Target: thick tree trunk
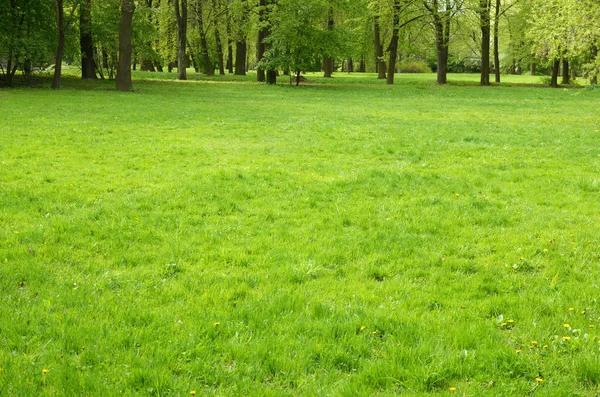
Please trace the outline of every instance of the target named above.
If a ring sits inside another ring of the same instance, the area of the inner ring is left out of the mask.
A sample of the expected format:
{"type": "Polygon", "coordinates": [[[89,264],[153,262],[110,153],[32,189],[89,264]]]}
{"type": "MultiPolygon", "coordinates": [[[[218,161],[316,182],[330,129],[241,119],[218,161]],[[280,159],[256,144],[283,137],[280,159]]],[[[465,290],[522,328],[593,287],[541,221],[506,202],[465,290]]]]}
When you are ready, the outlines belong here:
{"type": "Polygon", "coordinates": [[[96,79],[96,67],[94,59],[94,47],[92,33],[91,0],[82,0],[80,4],[80,43],[81,57],[82,79],[96,79]]]}
{"type": "Polygon", "coordinates": [[[448,47],[444,39],[444,26],[440,20],[439,23],[435,23],[436,35],[436,43],[437,65],[437,84],[447,84],[447,69],[448,51],[448,47]]]}
{"type": "Polygon", "coordinates": [[[551,78],[550,86],[554,88],[558,88],[558,77],[560,69],[560,61],[561,60],[557,59],[553,61],[552,75],[551,78]]]}
{"type": "Polygon", "coordinates": [[[116,88],[120,91],[128,91],[132,90],[131,68],[132,48],[132,32],[133,16],[135,9],[135,5],[134,0],[121,0],[121,15],[119,29],[119,61],[116,79],[116,88]]]}
{"type": "Polygon", "coordinates": [[[393,11],[393,20],[392,35],[390,43],[388,47],[389,56],[388,63],[388,70],[386,84],[393,85],[394,81],[398,48],[399,34],[400,3],[400,0],[394,0],[393,11]]]}
{"type": "Polygon", "coordinates": [[[187,80],[186,70],[187,62],[186,48],[187,40],[187,0],[173,0],[175,16],[177,21],[177,41],[178,45],[177,52],[177,60],[178,80],[187,80]]]}
{"type": "MultiPolygon", "coordinates": [[[[246,32],[242,31],[242,27],[245,23],[248,17],[248,12],[242,14],[242,19],[238,22],[236,44],[235,69],[235,75],[246,75],[247,48],[247,41],[246,32]]],[[[241,0],[242,5],[244,8],[247,7],[247,0],[241,0]]]]}
{"type": "MultiPolygon", "coordinates": [[[[268,28],[266,18],[266,12],[267,0],[259,0],[259,4],[260,8],[259,13],[259,29],[258,33],[257,54],[257,59],[259,62],[262,61],[266,50],[265,40],[267,36],[268,32],[268,28]]],[[[263,82],[266,80],[265,71],[263,67],[258,67],[257,72],[257,82],[263,82]]]]}
{"type": "Polygon", "coordinates": [[[484,86],[490,85],[490,33],[491,29],[490,20],[490,0],[480,0],[479,4],[480,24],[482,36],[481,49],[481,67],[480,84],[484,86]]]}
{"type": "Polygon", "coordinates": [[[563,84],[568,85],[569,83],[570,78],[569,67],[569,61],[565,59],[562,62],[562,80],[561,84],[563,84]]]}
{"type": "Polygon", "coordinates": [[[386,79],[386,75],[385,71],[386,69],[385,63],[383,59],[384,54],[383,53],[383,48],[381,40],[381,32],[379,19],[379,15],[374,15],[374,41],[376,61],[376,67],[378,74],[378,79],[386,79]]]}
{"type": "Polygon", "coordinates": [[[245,67],[247,52],[247,44],[245,39],[239,39],[236,43],[235,69],[235,75],[246,75],[246,67],[245,67]]]}
{"type": "Polygon", "coordinates": [[[277,80],[277,71],[273,70],[268,70],[266,73],[266,83],[269,84],[276,84],[277,80]]]}
{"type": "Polygon", "coordinates": [[[53,89],[60,89],[60,82],[62,65],[64,50],[65,33],[64,18],[63,0],[55,0],[56,10],[57,38],[57,47],[54,72],[52,86],[53,89]]]}
{"type": "Polygon", "coordinates": [[[535,75],[537,71],[537,64],[535,63],[531,63],[530,68],[530,72],[531,76],[535,76],[535,75]]]}
{"type": "Polygon", "coordinates": [[[493,50],[494,54],[494,64],[495,82],[500,84],[501,80],[500,71],[499,46],[499,30],[500,14],[501,0],[496,0],[495,6],[494,29],[494,46],[493,50]]]}
{"type": "Polygon", "coordinates": [[[334,65],[334,61],[331,57],[327,57],[323,59],[322,67],[324,74],[323,78],[331,78],[332,76],[334,65]]]}

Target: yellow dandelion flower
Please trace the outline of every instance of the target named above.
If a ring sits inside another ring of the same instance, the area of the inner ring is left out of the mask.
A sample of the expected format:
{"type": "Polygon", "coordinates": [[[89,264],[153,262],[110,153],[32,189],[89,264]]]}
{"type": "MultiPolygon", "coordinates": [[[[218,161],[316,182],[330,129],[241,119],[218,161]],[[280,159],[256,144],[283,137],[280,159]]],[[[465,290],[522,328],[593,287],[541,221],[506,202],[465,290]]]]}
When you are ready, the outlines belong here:
{"type": "Polygon", "coordinates": [[[537,346],[538,344],[538,342],[537,341],[533,341],[530,343],[534,346],[537,346]]]}
{"type": "Polygon", "coordinates": [[[585,315],[586,311],[584,310],[582,310],[581,313],[581,315],[585,315]]]}
{"type": "Polygon", "coordinates": [[[548,345],[544,345],[543,347],[544,349],[548,349],[549,346],[548,345]]]}
{"type": "Polygon", "coordinates": [[[449,387],[449,392],[455,392],[456,391],[456,387],[449,387]]]}
{"type": "Polygon", "coordinates": [[[518,349],[516,351],[517,355],[518,354],[522,352],[522,350],[518,349]]]}
{"type": "Polygon", "coordinates": [[[571,337],[567,336],[563,336],[563,338],[562,339],[566,341],[567,341],[571,340],[571,337]]]}
{"type": "Polygon", "coordinates": [[[48,369],[44,368],[42,371],[43,375],[45,375],[50,371],[48,369]]]}
{"type": "Polygon", "coordinates": [[[507,324],[506,322],[503,322],[499,325],[504,326],[508,325],[507,324]]]}
{"type": "Polygon", "coordinates": [[[594,324],[590,324],[589,327],[590,328],[595,328],[595,325],[594,324]]]}
{"type": "Polygon", "coordinates": [[[570,326],[570,324],[566,323],[562,325],[564,326],[562,327],[569,328],[570,326]]]}
{"type": "Polygon", "coordinates": [[[543,249],[543,252],[546,253],[548,252],[548,249],[543,249]]]}
{"type": "Polygon", "coordinates": [[[455,195],[457,198],[461,196],[459,195],[461,194],[457,193],[455,195]]]}
{"type": "Polygon", "coordinates": [[[512,320],[507,320],[507,323],[512,324],[515,322],[515,321],[511,319],[512,320]]]}
{"type": "Polygon", "coordinates": [[[377,331],[374,331],[373,330],[372,335],[376,335],[377,331]]]}
{"type": "Polygon", "coordinates": [[[574,308],[572,307],[568,309],[570,311],[574,311],[574,308]]]}
{"type": "Polygon", "coordinates": [[[190,391],[190,395],[196,395],[196,391],[195,390],[191,390],[193,391],[190,391]]]}
{"type": "Polygon", "coordinates": [[[536,382],[541,383],[545,380],[544,379],[540,377],[536,377],[536,382]]]}
{"type": "Polygon", "coordinates": [[[361,326],[360,329],[360,331],[364,331],[366,328],[366,326],[361,326]]]}
{"type": "Polygon", "coordinates": [[[215,322],[214,321],[213,326],[218,327],[220,324],[220,322],[215,322]]]}

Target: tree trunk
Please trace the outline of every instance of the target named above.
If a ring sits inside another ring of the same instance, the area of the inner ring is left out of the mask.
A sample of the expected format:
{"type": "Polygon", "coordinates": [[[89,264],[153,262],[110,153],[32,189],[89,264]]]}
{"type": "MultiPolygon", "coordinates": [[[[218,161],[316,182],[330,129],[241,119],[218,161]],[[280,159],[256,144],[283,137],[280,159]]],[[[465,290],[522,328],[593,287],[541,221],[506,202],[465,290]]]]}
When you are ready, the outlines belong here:
{"type": "Polygon", "coordinates": [[[187,34],[187,0],[173,0],[175,16],[177,21],[177,42],[178,46],[177,51],[177,58],[178,80],[187,80],[186,70],[187,60],[186,52],[187,34]]]}
{"type": "Polygon", "coordinates": [[[353,73],[354,71],[354,65],[352,57],[347,60],[347,72],[349,73],[353,73]]]}
{"type": "Polygon", "coordinates": [[[81,57],[82,79],[96,79],[96,67],[94,59],[94,48],[92,32],[91,0],[82,0],[80,4],[80,43],[81,57]]]}
{"type": "Polygon", "coordinates": [[[563,84],[568,85],[569,83],[570,76],[569,69],[569,61],[565,59],[563,59],[562,64],[562,80],[561,84],[563,84]]]}
{"type": "MultiPolygon", "coordinates": [[[[323,69],[325,78],[331,78],[333,73],[334,65],[334,59],[330,55],[326,55],[323,61],[323,69]]],[[[330,6],[329,11],[327,25],[327,30],[332,31],[334,27],[334,17],[333,8],[330,6]]]]}
{"type": "Polygon", "coordinates": [[[297,70],[296,75],[296,86],[299,86],[300,80],[300,75],[301,71],[299,70],[297,70]]]}
{"type": "Polygon", "coordinates": [[[236,43],[235,69],[235,75],[246,75],[246,71],[245,67],[247,52],[247,45],[245,39],[239,39],[236,43]]]}
{"type": "Polygon", "coordinates": [[[217,58],[219,70],[219,74],[221,75],[225,75],[224,55],[220,36],[218,28],[216,23],[215,22],[214,32],[216,48],[217,48],[217,58]]]}
{"type": "Polygon", "coordinates": [[[62,64],[64,49],[65,34],[64,17],[63,0],[55,0],[56,10],[57,38],[57,47],[54,72],[52,86],[53,89],[60,89],[60,83],[62,64]]]}
{"type": "MultiPolygon", "coordinates": [[[[259,0],[259,29],[258,33],[257,54],[257,59],[259,62],[263,60],[264,54],[266,50],[266,45],[264,41],[267,37],[268,29],[266,18],[266,12],[267,0],[259,0]]],[[[266,80],[265,71],[263,67],[259,66],[257,70],[257,82],[263,82],[266,80]]]]}
{"type": "Polygon", "coordinates": [[[134,0],[122,0],[121,5],[121,15],[119,29],[119,61],[116,79],[116,87],[118,91],[128,91],[132,90],[131,68],[132,48],[132,32],[133,16],[135,9],[135,5],[134,0]]]}
{"type": "Polygon", "coordinates": [[[269,84],[276,84],[277,80],[277,71],[273,70],[268,70],[266,73],[266,83],[269,84]]]}
{"type": "Polygon", "coordinates": [[[530,68],[530,72],[531,76],[535,76],[535,75],[537,71],[537,64],[535,63],[531,63],[530,68]]]}
{"type": "MultiPolygon", "coordinates": [[[[596,63],[596,59],[598,54],[598,50],[597,45],[593,44],[590,50],[591,54],[591,60],[595,65],[596,63]]],[[[597,85],[598,77],[598,66],[596,65],[593,73],[590,79],[590,85],[597,85]]]]}
{"type": "Polygon", "coordinates": [[[142,59],[140,66],[140,70],[142,71],[146,71],[155,72],[156,70],[153,62],[149,59],[142,59]]]}
{"type": "Polygon", "coordinates": [[[229,12],[228,5],[225,5],[226,9],[226,17],[227,21],[226,25],[227,33],[227,48],[228,54],[226,68],[230,74],[234,73],[233,66],[233,44],[231,24],[231,20],[229,16],[229,12]]]}
{"type": "Polygon", "coordinates": [[[334,61],[331,57],[327,57],[323,59],[322,67],[324,74],[323,78],[331,78],[332,76],[334,65],[334,61]]]}
{"type": "Polygon", "coordinates": [[[361,58],[360,63],[359,61],[359,65],[358,72],[361,73],[365,73],[366,71],[366,63],[364,58],[361,58]]]}
{"type": "Polygon", "coordinates": [[[392,35],[390,43],[388,47],[389,56],[388,63],[388,70],[386,84],[393,85],[394,81],[398,48],[399,34],[400,3],[400,0],[394,0],[393,11],[393,16],[392,35]]]}
{"type": "Polygon", "coordinates": [[[495,82],[500,84],[501,80],[500,71],[499,46],[499,30],[500,14],[501,0],[496,0],[495,8],[494,27],[494,46],[493,50],[494,54],[494,64],[495,82]]]}
{"type": "Polygon", "coordinates": [[[480,84],[484,86],[490,85],[490,33],[491,29],[490,22],[490,0],[480,0],[479,3],[480,24],[482,36],[481,49],[481,67],[480,84]]]}
{"type": "Polygon", "coordinates": [[[212,13],[213,17],[212,21],[213,25],[213,29],[217,54],[217,59],[219,71],[220,76],[225,74],[224,57],[222,43],[219,28],[219,15],[221,14],[220,9],[220,4],[218,0],[212,0],[212,13]]]}
{"type": "Polygon", "coordinates": [[[444,39],[445,34],[444,30],[444,26],[441,20],[435,23],[436,35],[436,42],[437,64],[437,84],[447,84],[447,69],[448,51],[448,47],[444,39]]]}
{"type": "Polygon", "coordinates": [[[385,71],[386,67],[383,58],[384,54],[383,53],[383,47],[381,41],[380,23],[379,20],[380,16],[375,14],[374,19],[374,41],[376,61],[376,67],[378,74],[378,79],[386,79],[386,75],[385,71]]]}
{"type": "Polygon", "coordinates": [[[558,88],[558,77],[560,69],[560,60],[558,59],[554,59],[553,64],[551,80],[550,86],[554,88],[558,88]]]}
{"type": "Polygon", "coordinates": [[[212,64],[208,50],[208,46],[207,42],[206,33],[204,26],[203,3],[202,5],[203,0],[196,0],[196,15],[198,26],[201,47],[202,59],[204,71],[208,77],[214,75],[214,68],[212,64]]]}
{"type": "Polygon", "coordinates": [[[233,50],[232,41],[229,41],[228,39],[228,54],[226,68],[229,74],[230,72],[230,74],[234,73],[233,62],[233,50]]]}

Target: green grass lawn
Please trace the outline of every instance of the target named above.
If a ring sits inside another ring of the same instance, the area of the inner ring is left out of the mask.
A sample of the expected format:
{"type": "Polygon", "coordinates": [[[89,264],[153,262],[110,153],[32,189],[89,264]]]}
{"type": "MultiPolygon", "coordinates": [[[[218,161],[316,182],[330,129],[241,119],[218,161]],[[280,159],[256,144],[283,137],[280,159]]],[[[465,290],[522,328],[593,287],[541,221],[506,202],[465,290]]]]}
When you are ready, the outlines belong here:
{"type": "Polygon", "coordinates": [[[136,73],[135,93],[117,93],[112,82],[85,83],[67,79],[59,92],[40,87],[0,91],[0,395],[190,395],[344,396],[397,395],[497,395],[596,396],[600,387],[600,90],[521,87],[525,83],[539,83],[539,77],[512,77],[498,87],[476,87],[477,76],[449,76],[449,86],[435,86],[433,75],[399,76],[394,87],[365,76],[339,74],[327,81],[314,74],[304,87],[254,84],[253,76],[167,81],[154,74],[136,73]]]}

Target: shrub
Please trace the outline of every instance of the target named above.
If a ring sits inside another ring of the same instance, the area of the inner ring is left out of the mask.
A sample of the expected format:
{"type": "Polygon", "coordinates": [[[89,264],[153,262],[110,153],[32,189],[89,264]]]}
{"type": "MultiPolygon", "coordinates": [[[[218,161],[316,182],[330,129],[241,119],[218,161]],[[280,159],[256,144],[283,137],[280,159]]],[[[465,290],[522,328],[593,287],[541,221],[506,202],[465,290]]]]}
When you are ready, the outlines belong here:
{"type": "Polygon", "coordinates": [[[418,60],[411,60],[400,63],[399,68],[400,73],[431,73],[432,71],[430,67],[428,66],[426,62],[418,60]]]}

